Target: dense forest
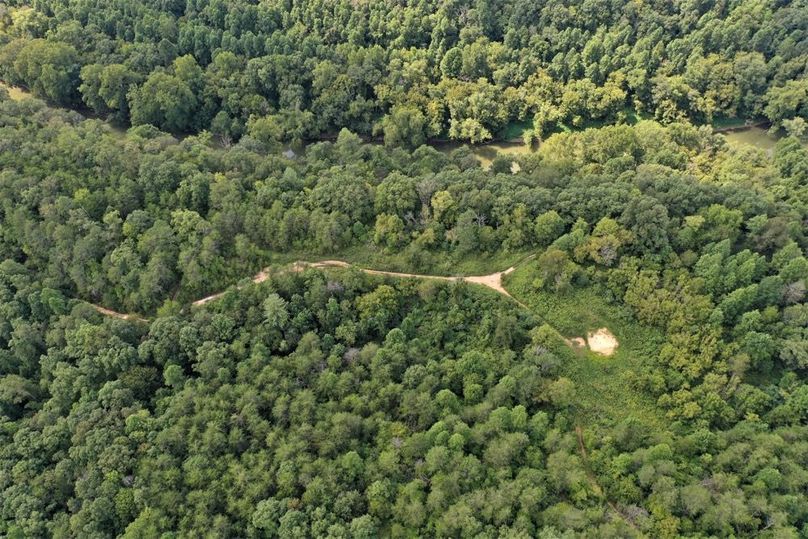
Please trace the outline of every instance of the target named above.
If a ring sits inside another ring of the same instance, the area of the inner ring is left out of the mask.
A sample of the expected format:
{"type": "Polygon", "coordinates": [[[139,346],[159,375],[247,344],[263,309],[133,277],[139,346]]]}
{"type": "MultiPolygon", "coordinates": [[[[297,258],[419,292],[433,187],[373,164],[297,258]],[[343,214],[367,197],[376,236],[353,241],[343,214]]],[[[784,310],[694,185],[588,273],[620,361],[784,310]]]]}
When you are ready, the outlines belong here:
{"type": "Polygon", "coordinates": [[[0,79],[24,86],[56,104],[83,107],[121,123],[150,124],[175,133],[210,131],[227,143],[247,133],[285,143],[331,135],[346,127],[362,135],[383,135],[388,144],[417,146],[430,137],[477,141],[513,134],[514,121],[528,127],[526,138],[542,138],[553,130],[590,124],[627,122],[640,115],[668,123],[686,119],[703,124],[722,117],[765,118],[778,125],[808,115],[808,3],[804,0],[661,1],[559,0],[538,3],[528,0],[315,1],[271,0],[135,0],[100,2],[93,0],[11,0],[0,6],[0,79]]]}
{"type": "Polygon", "coordinates": [[[10,538],[494,538],[754,537],[808,539],[808,146],[808,3],[771,0],[636,2],[595,0],[353,1],[233,0],[12,0],[0,6],[0,534],[10,538]],[[780,138],[771,151],[731,142],[709,124],[730,120],[764,121],[780,138]],[[472,148],[428,145],[438,138],[477,142],[519,133],[533,150],[480,163],[472,148]],[[581,336],[604,326],[616,335],[614,355],[599,355],[581,336]],[[497,275],[498,290],[434,276],[497,275]],[[363,267],[420,274],[406,278],[363,271],[363,267]],[[317,268],[294,261],[347,260],[317,268]]]}
{"type": "Polygon", "coordinates": [[[202,536],[358,537],[391,536],[518,537],[733,535],[795,538],[808,531],[808,383],[805,225],[808,196],[808,151],[794,137],[781,140],[772,159],[760,150],[732,147],[706,127],[648,122],[552,136],[513,173],[509,157],[484,170],[464,147],[447,156],[425,145],[413,152],[365,144],[347,130],[291,159],[249,136],[225,150],[205,136],[177,139],[146,126],[124,133],[34,100],[0,99],[0,104],[2,231],[2,459],[2,526],[11,537],[202,536]],[[642,417],[602,418],[585,423],[586,442],[575,435],[586,412],[564,368],[577,359],[553,326],[553,312],[529,312],[463,284],[379,280],[349,270],[280,274],[267,283],[236,289],[211,305],[189,311],[187,301],[228,285],[287,254],[349,252],[356,246],[376,263],[439,272],[466,259],[534,251],[541,254],[525,267],[523,298],[543,292],[562,297],[593,288],[627,309],[634,325],[657,329],[662,337],[643,344],[641,366],[616,384],[628,383],[665,416],[666,427],[656,429],[642,417]],[[157,317],[145,322],[104,318],[81,299],[157,317]]]}

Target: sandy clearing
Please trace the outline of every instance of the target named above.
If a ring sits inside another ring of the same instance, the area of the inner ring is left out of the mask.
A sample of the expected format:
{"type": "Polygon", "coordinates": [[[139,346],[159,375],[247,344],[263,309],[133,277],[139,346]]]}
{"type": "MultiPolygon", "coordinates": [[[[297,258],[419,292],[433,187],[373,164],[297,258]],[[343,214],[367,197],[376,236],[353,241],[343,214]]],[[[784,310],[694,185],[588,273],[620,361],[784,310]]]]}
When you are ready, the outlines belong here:
{"type": "Polygon", "coordinates": [[[224,292],[220,292],[194,301],[193,300],[192,305],[197,306],[203,305],[214,300],[218,299],[224,295],[224,292]]]}
{"type": "Polygon", "coordinates": [[[587,336],[587,341],[589,348],[594,352],[606,356],[612,356],[619,343],[616,338],[608,329],[604,327],[594,332],[589,332],[587,336]]]}
{"type": "Polygon", "coordinates": [[[98,312],[104,315],[124,320],[132,320],[144,322],[148,322],[148,319],[138,316],[138,315],[122,313],[103,307],[99,305],[90,303],[91,306],[98,312]]]}
{"type": "Polygon", "coordinates": [[[263,269],[265,270],[262,270],[257,274],[252,279],[254,283],[260,283],[266,281],[269,277],[270,275],[267,268],[263,269]]]}

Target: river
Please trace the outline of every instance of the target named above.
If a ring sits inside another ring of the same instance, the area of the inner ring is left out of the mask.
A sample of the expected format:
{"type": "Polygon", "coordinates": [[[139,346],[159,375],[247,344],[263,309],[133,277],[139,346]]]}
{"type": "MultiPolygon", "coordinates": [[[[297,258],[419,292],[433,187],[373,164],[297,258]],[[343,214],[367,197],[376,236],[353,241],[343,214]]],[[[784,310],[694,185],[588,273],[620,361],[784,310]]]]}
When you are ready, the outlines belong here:
{"type": "MultiPolygon", "coordinates": [[[[721,133],[726,139],[729,144],[736,147],[749,146],[769,152],[773,151],[777,143],[784,135],[782,130],[773,134],[767,129],[757,126],[751,126],[721,133]]],[[[534,151],[537,146],[529,147],[519,142],[496,142],[486,144],[468,145],[473,153],[484,168],[489,168],[493,160],[498,154],[515,156],[528,154],[534,151]]],[[[437,150],[448,153],[464,144],[460,142],[441,142],[432,144],[437,150]]],[[[808,148],[808,143],[803,144],[808,148]]]]}
{"type": "MultiPolygon", "coordinates": [[[[756,126],[751,126],[722,133],[731,145],[740,146],[745,145],[771,152],[779,139],[783,137],[782,132],[772,134],[769,130],[756,126]]],[[[520,142],[493,142],[481,144],[468,145],[477,159],[485,169],[489,169],[496,155],[510,155],[517,156],[532,153],[537,148],[527,146],[520,142]]],[[[0,82],[0,86],[4,87],[9,92],[11,99],[20,100],[30,96],[28,92],[18,87],[10,86],[0,82]]],[[[464,145],[463,142],[436,142],[430,144],[441,152],[448,153],[464,145]]]]}
{"type": "Polygon", "coordinates": [[[747,145],[768,151],[773,151],[778,140],[783,136],[781,132],[773,134],[767,129],[755,126],[723,133],[729,144],[737,146],[747,145]]]}

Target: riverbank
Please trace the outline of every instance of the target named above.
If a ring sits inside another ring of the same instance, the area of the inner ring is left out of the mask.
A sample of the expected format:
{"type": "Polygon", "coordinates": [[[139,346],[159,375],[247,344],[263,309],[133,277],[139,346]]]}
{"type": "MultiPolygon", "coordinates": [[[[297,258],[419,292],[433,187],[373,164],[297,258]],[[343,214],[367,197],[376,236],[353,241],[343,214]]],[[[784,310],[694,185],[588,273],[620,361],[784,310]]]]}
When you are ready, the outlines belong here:
{"type": "MultiPolygon", "coordinates": [[[[489,169],[497,156],[520,156],[530,154],[537,150],[541,143],[537,142],[529,146],[525,144],[522,138],[525,132],[532,129],[532,121],[515,121],[510,123],[493,138],[487,142],[474,144],[440,137],[427,140],[426,144],[446,154],[464,146],[469,148],[483,168],[489,169]]],[[[770,122],[761,119],[753,120],[741,118],[719,118],[710,124],[714,132],[723,134],[729,143],[735,145],[746,145],[767,151],[773,150],[782,133],[773,133],[769,132],[770,122]]],[[[11,99],[17,101],[32,97],[31,93],[26,89],[0,81],[0,87],[6,89],[11,99]]],[[[305,151],[306,145],[335,141],[339,133],[327,133],[308,141],[301,147],[291,148],[296,152],[305,151]]],[[[383,137],[358,134],[362,141],[369,144],[384,144],[383,137]]],[[[92,114],[90,110],[83,109],[77,111],[85,117],[104,121],[102,117],[92,114]]],[[[117,132],[124,132],[126,127],[112,126],[117,132]]],[[[183,135],[174,135],[178,140],[182,140],[183,135]]],[[[634,117],[630,123],[637,121],[640,117],[634,117]]],[[[588,125],[583,128],[596,126],[588,125]]]]}

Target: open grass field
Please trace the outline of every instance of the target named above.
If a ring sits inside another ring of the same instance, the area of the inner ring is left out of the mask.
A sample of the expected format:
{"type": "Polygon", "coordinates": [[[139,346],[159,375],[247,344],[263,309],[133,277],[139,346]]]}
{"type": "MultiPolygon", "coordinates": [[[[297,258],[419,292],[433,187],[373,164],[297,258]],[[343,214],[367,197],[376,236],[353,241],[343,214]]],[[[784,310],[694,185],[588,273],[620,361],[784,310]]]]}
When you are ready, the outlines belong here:
{"type": "Polygon", "coordinates": [[[559,123],[558,128],[552,132],[573,132],[580,131],[591,128],[600,128],[606,126],[613,125],[616,123],[624,123],[628,125],[633,125],[643,120],[648,120],[654,117],[649,114],[638,114],[635,109],[631,107],[625,107],[622,112],[623,117],[621,122],[616,122],[612,120],[601,120],[589,119],[584,121],[579,125],[573,125],[563,122],[559,123]]]}
{"type": "Polygon", "coordinates": [[[521,138],[525,131],[533,128],[533,120],[528,120],[526,121],[510,121],[498,136],[501,140],[508,141],[521,138]]]}
{"type": "Polygon", "coordinates": [[[595,287],[577,289],[561,294],[538,291],[531,285],[534,278],[532,264],[525,264],[505,278],[505,288],[517,299],[525,304],[538,316],[554,327],[566,338],[585,337],[587,333],[606,326],[620,342],[613,356],[605,357],[584,349],[561,348],[556,352],[564,358],[562,373],[576,384],[578,420],[585,424],[612,424],[632,416],[646,425],[659,429],[664,423],[664,417],[654,401],[634,385],[644,362],[653,358],[664,337],[659,331],[638,324],[626,309],[608,301],[595,287]]]}

